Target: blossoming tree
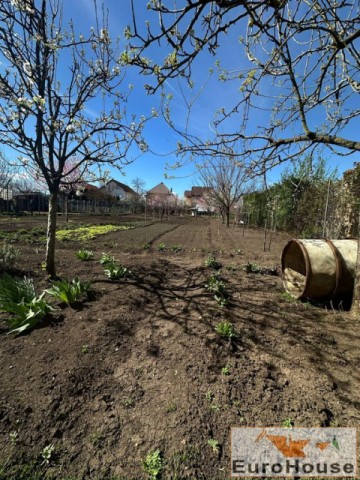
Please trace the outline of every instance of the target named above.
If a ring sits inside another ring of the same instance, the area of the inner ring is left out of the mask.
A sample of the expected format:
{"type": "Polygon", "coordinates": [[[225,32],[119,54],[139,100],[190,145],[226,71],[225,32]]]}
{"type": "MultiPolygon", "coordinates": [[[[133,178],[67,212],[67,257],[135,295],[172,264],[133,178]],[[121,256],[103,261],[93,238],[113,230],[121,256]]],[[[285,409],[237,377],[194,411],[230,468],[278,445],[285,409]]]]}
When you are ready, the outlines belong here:
{"type": "Polygon", "coordinates": [[[19,164],[45,180],[50,196],[49,205],[46,256],[46,270],[49,275],[55,276],[55,243],[57,198],[62,187],[75,171],[87,170],[107,164],[120,167],[128,162],[127,157],[130,147],[135,144],[142,150],[147,149],[141,133],[147,118],[127,118],[125,108],[130,90],[120,91],[124,76],[117,42],[113,42],[108,33],[106,14],[96,20],[97,28],[91,28],[87,34],[77,34],[72,23],[65,29],[62,23],[62,0],[2,0],[0,4],[0,59],[2,66],[0,73],[0,141],[17,152],[19,164]],[[101,111],[97,112],[96,98],[103,99],[101,111]]]}

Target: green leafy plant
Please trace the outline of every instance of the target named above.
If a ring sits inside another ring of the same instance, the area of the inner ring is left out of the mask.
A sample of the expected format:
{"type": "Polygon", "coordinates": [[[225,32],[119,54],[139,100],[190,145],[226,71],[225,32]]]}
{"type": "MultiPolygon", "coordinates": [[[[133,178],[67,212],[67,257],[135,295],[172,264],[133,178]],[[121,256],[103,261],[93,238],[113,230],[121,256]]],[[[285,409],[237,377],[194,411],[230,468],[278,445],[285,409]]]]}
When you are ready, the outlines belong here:
{"type": "Polygon", "coordinates": [[[215,259],[212,255],[209,255],[205,261],[205,267],[212,268],[217,270],[221,268],[222,266],[222,264],[215,259]]]}
{"type": "Polygon", "coordinates": [[[227,321],[221,321],[216,325],[215,330],[219,335],[226,338],[230,340],[231,339],[236,337],[235,330],[233,324],[227,321]]]}
{"type": "Polygon", "coordinates": [[[100,264],[104,265],[111,264],[115,263],[115,258],[111,255],[103,252],[101,255],[100,260],[100,264]]]}
{"type": "Polygon", "coordinates": [[[41,456],[43,460],[42,464],[44,464],[48,465],[52,459],[55,448],[53,444],[50,444],[45,447],[44,448],[41,453],[41,456]]]}
{"type": "Polygon", "coordinates": [[[9,433],[10,442],[13,444],[17,444],[19,439],[19,436],[17,431],[14,431],[9,433]]]}
{"type": "Polygon", "coordinates": [[[166,250],[166,244],[163,242],[162,242],[157,246],[157,250],[161,252],[166,250]]]}
{"type": "Polygon", "coordinates": [[[160,475],[163,468],[163,461],[160,450],[158,449],[156,450],[148,453],[148,454],[143,462],[143,466],[144,470],[147,474],[149,477],[149,479],[154,480],[158,479],[160,475]]]}
{"type": "Polygon", "coordinates": [[[65,279],[52,282],[52,288],[46,290],[46,293],[54,297],[60,301],[64,302],[70,305],[74,303],[79,300],[82,296],[88,293],[90,289],[91,283],[87,281],[81,282],[77,276],[73,280],[69,281],[65,280],[65,279]]]}
{"type": "Polygon", "coordinates": [[[283,420],[282,425],[283,428],[292,428],[294,425],[294,423],[292,419],[291,418],[287,418],[283,420]]]}
{"type": "Polygon", "coordinates": [[[45,292],[37,296],[32,279],[26,278],[21,279],[7,275],[3,275],[0,279],[0,310],[11,315],[6,321],[10,329],[10,333],[20,333],[35,326],[38,323],[53,309],[44,299],[45,292]]]}
{"type": "Polygon", "coordinates": [[[175,245],[177,244],[171,246],[171,250],[173,253],[177,253],[181,251],[182,250],[182,246],[180,245],[175,245]]]}
{"type": "Polygon", "coordinates": [[[219,295],[217,294],[214,295],[214,299],[218,302],[217,303],[220,307],[224,307],[228,306],[230,302],[228,296],[227,292],[223,292],[223,293],[219,295]]]}
{"type": "Polygon", "coordinates": [[[248,273],[261,273],[261,269],[258,265],[254,263],[249,262],[245,264],[244,265],[244,270],[248,273]]]}
{"type": "Polygon", "coordinates": [[[298,299],[292,296],[289,292],[286,291],[281,293],[282,298],[288,302],[292,303],[297,302],[298,302],[298,299]]]}
{"type": "Polygon", "coordinates": [[[150,250],[151,248],[151,244],[149,242],[145,242],[147,243],[144,243],[143,248],[145,250],[150,250]]]}
{"type": "Polygon", "coordinates": [[[217,302],[219,306],[224,307],[229,304],[229,294],[226,290],[225,283],[219,279],[218,275],[215,274],[208,277],[205,287],[210,292],[214,293],[214,298],[217,302]]]}
{"type": "Polygon", "coordinates": [[[207,284],[206,282],[205,287],[208,291],[219,294],[224,293],[226,289],[225,284],[222,280],[219,279],[218,275],[214,274],[215,275],[210,275],[207,279],[207,284]]]}
{"type": "Polygon", "coordinates": [[[214,395],[211,390],[208,390],[205,395],[205,397],[208,402],[212,402],[214,398],[214,395]]]}
{"type": "Polygon", "coordinates": [[[5,270],[11,268],[15,263],[18,258],[19,258],[20,254],[19,250],[14,247],[13,245],[9,245],[5,243],[5,244],[0,247],[0,269],[5,270]]]}
{"type": "Polygon", "coordinates": [[[77,252],[76,253],[76,257],[81,260],[83,261],[87,261],[93,258],[94,255],[93,252],[85,249],[84,250],[80,250],[77,252]]]}
{"type": "Polygon", "coordinates": [[[86,354],[89,352],[89,346],[85,344],[86,345],[82,345],[81,349],[81,353],[86,354]]]}
{"type": "Polygon", "coordinates": [[[167,406],[165,411],[167,412],[165,413],[171,413],[176,411],[177,409],[177,405],[173,403],[170,402],[167,406]]]}
{"type": "Polygon", "coordinates": [[[248,273],[254,273],[266,275],[271,275],[275,276],[279,275],[279,271],[277,266],[273,266],[261,267],[254,263],[247,262],[249,263],[244,264],[243,269],[248,273]]]}
{"type": "Polygon", "coordinates": [[[225,365],[221,370],[221,374],[224,376],[226,376],[230,375],[230,369],[229,365],[225,365]]]}
{"type": "Polygon", "coordinates": [[[108,268],[104,269],[104,274],[112,280],[117,280],[115,279],[123,278],[127,276],[131,273],[128,268],[123,266],[124,265],[117,265],[114,263],[110,263],[106,265],[107,267],[108,268]]]}
{"type": "Polygon", "coordinates": [[[124,407],[129,408],[133,407],[134,405],[134,400],[130,397],[126,397],[125,399],[124,397],[123,403],[124,407]]]}
{"type": "Polygon", "coordinates": [[[218,441],[215,439],[209,439],[207,442],[210,447],[212,448],[213,452],[213,453],[218,454],[220,450],[220,446],[218,441]]]}
{"type": "Polygon", "coordinates": [[[211,410],[215,412],[219,412],[221,409],[221,405],[220,405],[217,403],[213,403],[210,407],[211,410]]]}

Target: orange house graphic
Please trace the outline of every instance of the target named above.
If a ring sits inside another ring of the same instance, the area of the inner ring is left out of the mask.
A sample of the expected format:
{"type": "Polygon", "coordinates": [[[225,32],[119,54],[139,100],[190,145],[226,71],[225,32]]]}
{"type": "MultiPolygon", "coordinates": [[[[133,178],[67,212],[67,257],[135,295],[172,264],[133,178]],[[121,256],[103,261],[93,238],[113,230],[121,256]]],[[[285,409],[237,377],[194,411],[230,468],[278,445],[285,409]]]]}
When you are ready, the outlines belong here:
{"type": "MultiPolygon", "coordinates": [[[[268,439],[282,454],[285,458],[306,458],[306,454],[303,449],[310,443],[310,439],[296,440],[292,439],[291,435],[287,436],[283,435],[273,435],[267,434],[265,428],[256,439],[254,443],[257,443],[264,438],[268,439]]],[[[327,449],[331,444],[335,446],[335,438],[332,443],[330,442],[318,442],[314,445],[320,450],[323,451],[327,449]]]]}

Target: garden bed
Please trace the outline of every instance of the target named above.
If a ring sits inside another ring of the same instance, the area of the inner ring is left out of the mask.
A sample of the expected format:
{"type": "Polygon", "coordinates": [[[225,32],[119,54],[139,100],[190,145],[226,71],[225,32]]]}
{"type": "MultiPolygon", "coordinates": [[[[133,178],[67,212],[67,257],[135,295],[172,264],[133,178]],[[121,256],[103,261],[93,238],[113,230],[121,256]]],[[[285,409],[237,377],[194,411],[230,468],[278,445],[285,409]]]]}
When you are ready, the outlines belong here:
{"type": "MultiPolygon", "coordinates": [[[[148,478],[144,461],[148,455],[158,450],[162,469],[160,478],[194,478],[201,479],[228,478],[230,474],[230,426],[278,426],[290,422],[297,426],[359,426],[360,404],[358,399],[360,355],[358,325],[348,314],[294,301],[284,294],[280,277],[269,273],[279,264],[281,252],[289,237],[283,234],[274,235],[270,252],[263,252],[264,238],[262,231],[223,227],[217,219],[197,218],[180,218],[139,224],[134,229],[113,232],[85,241],[58,242],[57,259],[58,274],[69,280],[77,276],[84,281],[91,281],[91,295],[72,307],[62,304],[36,328],[20,336],[7,335],[6,321],[0,321],[0,453],[0,479],[73,479],[148,478]],[[117,263],[128,268],[132,273],[113,282],[104,275],[104,268],[99,262],[102,252],[114,256],[117,263]],[[212,274],[226,286],[228,305],[221,308],[207,285],[212,274]],[[95,256],[86,262],[76,259],[75,252],[83,248],[91,250],[95,256]],[[233,335],[226,337],[218,327],[226,322],[233,326],[233,335]],[[212,267],[209,257],[221,264],[220,274],[212,267]]],[[[39,291],[51,287],[41,266],[44,260],[44,243],[29,243],[18,239],[12,244],[22,252],[16,266],[18,273],[32,276],[39,291]]],[[[113,220],[87,217],[73,220],[80,223],[111,224],[113,220]]],[[[26,228],[42,227],[46,219],[34,218],[33,225],[26,216],[26,228]]],[[[114,222],[119,225],[130,219],[119,219],[114,222]]]]}

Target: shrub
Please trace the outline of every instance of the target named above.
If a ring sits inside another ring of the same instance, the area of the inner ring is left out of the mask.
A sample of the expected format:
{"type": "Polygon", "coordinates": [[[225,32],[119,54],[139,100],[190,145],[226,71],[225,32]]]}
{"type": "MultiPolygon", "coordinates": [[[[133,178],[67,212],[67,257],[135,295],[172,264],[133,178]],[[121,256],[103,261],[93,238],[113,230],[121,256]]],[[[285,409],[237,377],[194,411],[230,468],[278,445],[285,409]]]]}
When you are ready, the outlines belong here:
{"type": "Polygon", "coordinates": [[[45,292],[54,297],[60,301],[64,302],[70,305],[77,301],[90,290],[90,282],[81,282],[77,276],[71,281],[63,280],[53,281],[51,289],[46,290],[45,292]]]}
{"type": "Polygon", "coordinates": [[[12,277],[8,275],[3,275],[0,279],[0,310],[11,315],[6,321],[11,330],[9,333],[20,333],[35,326],[39,322],[52,310],[51,306],[44,300],[45,291],[37,298],[32,279],[24,277],[23,279],[12,277]]]}
{"type": "Polygon", "coordinates": [[[171,250],[173,253],[177,253],[181,251],[182,250],[182,246],[180,245],[173,245],[171,246],[171,250]]]}
{"type": "Polygon", "coordinates": [[[11,245],[5,244],[1,246],[0,251],[0,269],[6,270],[13,266],[18,258],[19,258],[20,253],[18,249],[11,245]]]}
{"type": "Polygon", "coordinates": [[[85,249],[81,250],[80,249],[77,253],[76,251],[76,257],[81,260],[83,261],[87,261],[91,259],[94,255],[93,252],[85,249]]]}

